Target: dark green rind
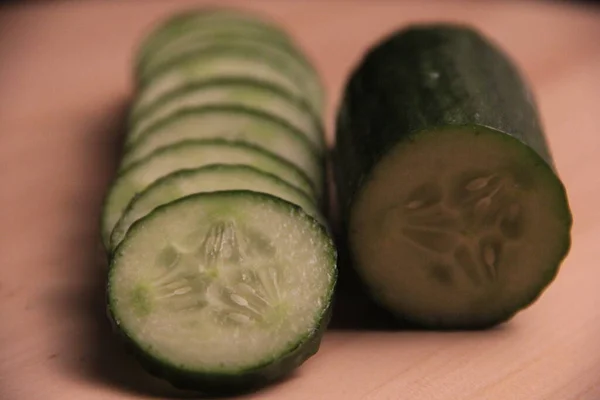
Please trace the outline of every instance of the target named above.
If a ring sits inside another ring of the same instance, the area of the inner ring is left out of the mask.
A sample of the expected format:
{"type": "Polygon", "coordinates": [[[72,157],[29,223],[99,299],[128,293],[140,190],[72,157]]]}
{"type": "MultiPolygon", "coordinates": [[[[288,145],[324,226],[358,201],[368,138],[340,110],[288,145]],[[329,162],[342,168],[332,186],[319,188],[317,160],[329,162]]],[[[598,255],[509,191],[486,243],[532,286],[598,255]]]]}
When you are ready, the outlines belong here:
{"type": "MultiPolygon", "coordinates": [[[[296,187],[299,190],[305,193],[309,196],[316,198],[316,202],[323,204],[326,193],[319,193],[310,179],[305,173],[293,164],[282,158],[257,146],[252,145],[242,142],[230,141],[219,139],[209,139],[205,140],[184,140],[165,147],[160,148],[151,153],[147,156],[129,166],[129,167],[118,173],[117,177],[113,180],[113,184],[122,176],[126,175],[132,169],[138,168],[148,162],[155,156],[168,152],[176,151],[177,148],[188,146],[208,144],[224,144],[228,146],[234,146],[245,148],[250,148],[258,152],[287,166],[290,170],[294,170],[297,175],[302,178],[313,191],[308,193],[300,188],[296,187]]],[[[110,233],[107,238],[104,234],[102,238],[107,252],[110,252],[110,233]]],[[[101,226],[104,233],[107,229],[105,223],[106,219],[104,214],[108,208],[104,205],[101,226]]],[[[110,195],[110,190],[105,200],[106,203],[110,195]]]]}
{"type": "MultiPolygon", "coordinates": [[[[489,327],[510,319],[514,314],[533,303],[556,276],[560,265],[570,249],[572,218],[565,189],[557,174],[541,125],[535,101],[526,81],[507,55],[479,32],[467,26],[447,24],[413,25],[415,26],[393,32],[372,47],[352,73],[346,85],[336,122],[336,147],[334,153],[334,172],[344,231],[347,232],[350,211],[377,164],[395,144],[404,141],[416,141],[421,132],[451,128],[466,130],[488,129],[515,139],[529,150],[530,157],[546,168],[555,179],[554,183],[558,189],[556,202],[563,205],[561,219],[564,223],[565,235],[560,258],[544,279],[542,287],[522,300],[520,309],[508,309],[500,315],[490,315],[453,326],[449,326],[428,318],[395,311],[400,318],[423,327],[439,329],[470,329],[489,327]]],[[[370,289],[371,295],[386,309],[386,304],[377,298],[376,290],[370,289]]],[[[355,266],[360,275],[361,267],[355,266]]]]}
{"type": "MultiPolygon", "coordinates": [[[[142,118],[151,113],[165,102],[170,101],[186,93],[200,91],[205,88],[223,85],[241,85],[251,87],[259,87],[267,90],[275,96],[280,98],[282,102],[287,102],[300,109],[306,112],[313,121],[314,126],[317,131],[321,133],[322,143],[323,149],[325,148],[324,130],[323,125],[319,118],[313,111],[308,103],[300,97],[295,96],[287,91],[275,85],[254,79],[244,78],[219,78],[205,82],[201,82],[174,89],[160,97],[156,100],[138,111],[129,115],[129,120],[128,124],[130,129],[142,118]]],[[[218,103],[213,106],[202,106],[193,108],[200,108],[208,110],[213,109],[215,110],[225,108],[242,111],[279,122],[288,129],[300,134],[311,146],[318,155],[324,151],[315,147],[308,137],[306,133],[294,128],[290,123],[279,117],[258,108],[254,108],[223,104],[218,103]]],[[[133,141],[126,141],[126,149],[130,148],[148,132],[153,128],[149,127],[133,141]]],[[[186,107],[185,109],[193,107],[186,107]]]]}
{"type": "MultiPolygon", "coordinates": [[[[318,90],[319,99],[315,99],[311,90],[307,90],[302,74],[297,75],[294,66],[290,69],[287,61],[273,57],[265,56],[264,52],[251,46],[243,46],[239,44],[215,44],[215,45],[190,54],[187,54],[173,59],[169,62],[165,63],[152,74],[147,77],[147,82],[153,81],[162,75],[168,73],[173,69],[189,63],[196,62],[199,60],[206,59],[223,55],[231,55],[253,60],[257,60],[264,64],[269,65],[275,69],[280,71],[290,79],[290,82],[294,83],[299,95],[310,105],[312,112],[316,115],[321,115],[322,111],[318,102],[322,102],[324,96],[323,89],[316,80],[314,89],[318,90]]],[[[149,86],[146,82],[142,87],[141,92],[149,86]]],[[[225,75],[222,79],[231,78],[231,76],[225,75]]]]}
{"type": "Polygon", "coordinates": [[[223,192],[205,193],[190,195],[159,207],[132,225],[126,237],[117,248],[111,261],[107,289],[107,312],[114,330],[146,371],[155,376],[166,380],[177,388],[198,391],[209,394],[233,394],[258,389],[272,382],[285,378],[308,359],[317,353],[324,333],[330,320],[334,291],[337,279],[337,252],[326,227],[305,213],[299,206],[267,194],[248,191],[221,191],[223,192]],[[111,276],[123,248],[127,245],[127,237],[134,235],[136,230],[144,228],[144,224],[158,214],[178,204],[202,199],[206,197],[223,197],[241,195],[250,196],[286,207],[294,217],[309,219],[321,238],[328,240],[331,254],[332,282],[327,298],[327,304],[323,312],[317,319],[314,330],[306,336],[301,338],[281,355],[248,369],[221,373],[187,370],[155,356],[142,347],[120,326],[111,297],[111,276]]]}

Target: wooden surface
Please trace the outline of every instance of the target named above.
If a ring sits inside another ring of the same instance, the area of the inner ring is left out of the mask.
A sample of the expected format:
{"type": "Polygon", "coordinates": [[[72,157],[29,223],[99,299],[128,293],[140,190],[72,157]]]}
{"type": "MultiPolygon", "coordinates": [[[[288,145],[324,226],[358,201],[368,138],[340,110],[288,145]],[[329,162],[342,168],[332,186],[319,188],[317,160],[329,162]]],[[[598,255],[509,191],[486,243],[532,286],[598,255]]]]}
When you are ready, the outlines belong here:
{"type": "MultiPolygon", "coordinates": [[[[568,189],[575,218],[572,250],[555,282],[536,304],[507,324],[488,332],[440,333],[383,330],[371,323],[371,313],[356,296],[341,296],[335,322],[326,335],[320,352],[286,381],[244,398],[261,399],[375,399],[447,400],[511,399],[600,400],[600,212],[600,11],[556,3],[506,2],[326,2],[274,1],[270,3],[247,3],[247,7],[261,9],[285,23],[320,69],[330,93],[330,117],[348,72],[366,46],[394,27],[416,20],[459,20],[474,23],[498,41],[511,53],[533,82],[556,163],[568,189]]],[[[17,400],[164,398],[190,396],[144,374],[113,339],[103,311],[104,264],[98,244],[99,208],[108,183],[112,179],[120,143],[119,126],[130,89],[131,55],[135,44],[155,19],[184,4],[174,1],[81,1],[69,3],[41,2],[0,11],[0,399],[17,400]]]]}

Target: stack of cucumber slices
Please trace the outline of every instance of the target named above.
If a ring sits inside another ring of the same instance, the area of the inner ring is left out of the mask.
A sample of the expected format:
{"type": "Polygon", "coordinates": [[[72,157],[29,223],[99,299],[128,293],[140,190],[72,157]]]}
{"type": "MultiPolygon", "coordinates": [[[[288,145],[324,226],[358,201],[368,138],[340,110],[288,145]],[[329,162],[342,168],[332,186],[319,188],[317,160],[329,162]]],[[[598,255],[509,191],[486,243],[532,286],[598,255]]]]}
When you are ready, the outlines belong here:
{"type": "Polygon", "coordinates": [[[284,376],[315,353],[328,320],[336,272],[336,252],[320,211],[324,201],[324,164],[325,148],[322,124],[323,90],[317,73],[290,37],[273,22],[246,12],[217,9],[188,10],[167,19],[153,29],[141,45],[136,62],[137,91],[130,111],[124,153],[118,174],[106,198],[102,222],[102,237],[111,260],[108,287],[109,312],[114,324],[148,370],[180,387],[206,391],[240,390],[260,385],[284,376]]]}

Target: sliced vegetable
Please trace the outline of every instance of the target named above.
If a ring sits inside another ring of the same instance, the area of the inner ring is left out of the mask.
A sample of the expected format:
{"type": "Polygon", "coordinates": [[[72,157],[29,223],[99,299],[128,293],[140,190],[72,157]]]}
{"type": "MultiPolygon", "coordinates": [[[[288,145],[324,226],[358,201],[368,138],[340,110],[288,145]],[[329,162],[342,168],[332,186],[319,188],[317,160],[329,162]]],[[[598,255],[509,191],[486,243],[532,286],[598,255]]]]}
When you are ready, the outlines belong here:
{"type": "Polygon", "coordinates": [[[148,187],[131,201],[113,230],[110,241],[112,251],[122,241],[129,228],[134,222],[143,217],[159,206],[195,193],[231,190],[247,190],[269,194],[275,196],[299,206],[306,212],[318,220],[323,222],[323,217],[312,199],[303,192],[274,175],[266,173],[254,168],[242,165],[227,165],[215,164],[196,169],[180,170],[159,179],[148,187]]]}
{"type": "Polygon", "coordinates": [[[266,150],[280,157],[293,164],[304,172],[316,188],[324,188],[324,166],[323,159],[305,138],[302,134],[296,131],[283,122],[266,114],[237,107],[203,107],[203,108],[183,110],[159,122],[145,133],[131,150],[124,155],[121,168],[125,169],[144,158],[158,149],[184,140],[203,139],[218,139],[251,144],[266,150]]]}
{"type": "Polygon", "coordinates": [[[166,94],[147,106],[138,108],[134,107],[131,115],[130,128],[127,138],[127,145],[131,146],[153,125],[183,109],[205,106],[236,106],[243,107],[251,111],[262,111],[282,119],[309,139],[318,152],[324,152],[324,137],[322,124],[319,120],[311,111],[308,105],[300,99],[290,95],[275,86],[246,79],[218,79],[208,82],[190,85],[173,91],[166,94]]]}
{"type": "Polygon", "coordinates": [[[179,41],[185,41],[193,38],[201,32],[210,33],[217,33],[221,32],[255,36],[276,44],[293,49],[295,45],[292,40],[281,27],[276,25],[274,21],[269,20],[266,16],[247,11],[210,7],[195,9],[189,9],[172,15],[154,25],[145,37],[138,50],[138,58],[136,65],[141,68],[151,59],[162,52],[164,48],[171,46],[179,41]]]}
{"type": "Polygon", "coordinates": [[[151,154],[146,158],[121,172],[113,184],[105,201],[102,228],[102,232],[105,245],[109,249],[109,241],[112,230],[133,197],[158,179],[178,170],[195,168],[211,164],[244,164],[275,175],[304,191],[314,196],[314,189],[306,176],[293,165],[273,154],[254,146],[248,144],[231,142],[220,140],[192,140],[179,142],[168,147],[162,148],[151,154]]]}
{"type": "Polygon", "coordinates": [[[148,106],[166,93],[195,83],[206,82],[216,79],[239,78],[246,78],[256,80],[280,87],[292,94],[307,101],[314,113],[319,116],[323,107],[322,95],[316,92],[302,76],[294,72],[296,68],[287,60],[272,54],[267,56],[263,49],[237,44],[235,45],[217,45],[174,60],[159,70],[149,78],[148,83],[141,88],[137,96],[134,112],[139,108],[148,106]]]}
{"type": "Polygon", "coordinates": [[[208,50],[216,46],[223,47],[234,47],[238,46],[252,48],[259,52],[265,57],[269,58],[273,57],[281,60],[286,66],[286,70],[295,78],[301,80],[310,92],[316,93],[319,97],[323,97],[321,82],[312,65],[296,51],[284,46],[277,46],[259,37],[255,37],[247,32],[233,32],[228,29],[223,32],[199,32],[195,35],[169,44],[163,48],[161,52],[157,52],[146,63],[139,72],[142,85],[147,84],[153,75],[177,60],[184,60],[197,53],[208,50]]]}
{"type": "Polygon", "coordinates": [[[135,223],[115,253],[111,264],[108,289],[109,311],[115,326],[132,348],[148,371],[166,379],[176,386],[194,390],[227,392],[261,385],[286,375],[316,352],[328,318],[336,275],[336,253],[330,238],[320,224],[294,205],[269,195],[244,191],[228,191],[192,195],[160,207],[135,223]]]}
{"type": "Polygon", "coordinates": [[[220,395],[256,388],[287,375],[317,351],[329,319],[336,276],[336,252],[319,208],[325,202],[324,165],[325,150],[322,122],[324,95],[318,75],[290,37],[273,23],[248,13],[219,9],[188,10],[164,20],[149,33],[139,49],[136,62],[136,87],[120,169],[106,197],[102,219],[102,237],[110,260],[107,293],[109,315],[116,330],[147,370],[181,388],[220,395]]]}

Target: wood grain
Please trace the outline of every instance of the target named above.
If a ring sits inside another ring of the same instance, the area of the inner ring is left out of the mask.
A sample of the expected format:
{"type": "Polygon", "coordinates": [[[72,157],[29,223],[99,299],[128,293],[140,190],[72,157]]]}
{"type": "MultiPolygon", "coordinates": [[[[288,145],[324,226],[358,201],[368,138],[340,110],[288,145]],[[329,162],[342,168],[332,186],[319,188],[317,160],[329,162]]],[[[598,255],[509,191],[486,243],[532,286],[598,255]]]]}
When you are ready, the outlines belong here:
{"type": "MultiPolygon", "coordinates": [[[[368,46],[391,29],[413,21],[450,20],[472,23],[497,40],[519,63],[533,84],[558,169],[568,189],[574,214],[573,248],[557,279],[537,303],[505,325],[489,331],[442,333],[384,329],[371,309],[349,290],[341,292],[335,322],[325,337],[321,351],[286,381],[244,398],[302,400],[308,399],[421,400],[600,399],[600,267],[600,211],[600,134],[600,10],[557,3],[527,2],[391,2],[301,1],[236,2],[260,10],[283,22],[319,67],[329,92],[328,140],[332,140],[332,117],[346,76],[368,46]]],[[[0,399],[107,399],[192,397],[146,375],[113,340],[104,314],[103,291],[105,268],[99,244],[99,209],[119,155],[124,108],[131,90],[131,60],[136,44],[153,22],[170,11],[197,2],[165,1],[83,1],[79,2],[51,2],[0,8],[0,320],[0,399]]]]}

